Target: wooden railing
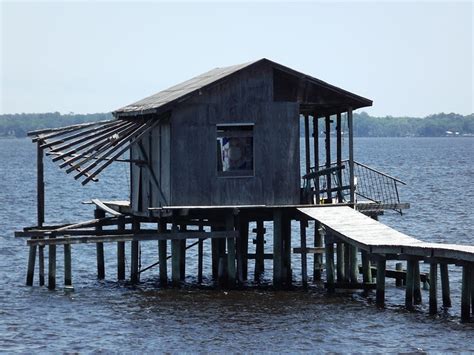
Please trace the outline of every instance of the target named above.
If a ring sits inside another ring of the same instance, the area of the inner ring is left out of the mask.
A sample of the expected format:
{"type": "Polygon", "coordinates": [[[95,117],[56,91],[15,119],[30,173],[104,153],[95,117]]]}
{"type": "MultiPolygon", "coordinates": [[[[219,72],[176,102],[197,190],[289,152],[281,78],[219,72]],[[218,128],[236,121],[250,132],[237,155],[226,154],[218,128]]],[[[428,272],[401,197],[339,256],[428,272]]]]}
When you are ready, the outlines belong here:
{"type": "MultiPolygon", "coordinates": [[[[343,160],[340,165],[334,162],[328,169],[326,166],[320,166],[318,170],[313,167],[309,173],[303,176],[302,202],[315,204],[331,202],[348,202],[350,198],[350,183],[349,164],[348,160],[343,160]],[[330,184],[327,183],[330,178],[330,184]]],[[[406,185],[403,181],[375,169],[364,164],[354,161],[354,174],[355,194],[358,198],[358,202],[371,202],[381,206],[393,206],[390,208],[402,214],[402,209],[396,207],[401,204],[398,189],[398,184],[406,185]]]]}

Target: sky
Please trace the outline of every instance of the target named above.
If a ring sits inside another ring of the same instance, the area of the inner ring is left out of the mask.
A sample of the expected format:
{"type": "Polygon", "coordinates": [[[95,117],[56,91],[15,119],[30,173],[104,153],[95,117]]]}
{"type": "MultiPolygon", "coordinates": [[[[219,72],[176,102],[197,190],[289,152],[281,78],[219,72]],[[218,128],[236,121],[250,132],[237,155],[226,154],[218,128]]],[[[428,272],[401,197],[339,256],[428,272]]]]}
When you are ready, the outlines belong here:
{"type": "Polygon", "coordinates": [[[420,1],[415,2],[359,1],[338,2],[322,1],[192,2],[80,1],[47,2],[1,1],[0,113],[44,112],[79,113],[108,112],[155,93],[213,68],[241,63],[265,57],[373,100],[373,107],[364,110],[372,115],[413,116],[420,117],[439,112],[469,114],[474,111],[473,32],[474,2],[420,1]]]}

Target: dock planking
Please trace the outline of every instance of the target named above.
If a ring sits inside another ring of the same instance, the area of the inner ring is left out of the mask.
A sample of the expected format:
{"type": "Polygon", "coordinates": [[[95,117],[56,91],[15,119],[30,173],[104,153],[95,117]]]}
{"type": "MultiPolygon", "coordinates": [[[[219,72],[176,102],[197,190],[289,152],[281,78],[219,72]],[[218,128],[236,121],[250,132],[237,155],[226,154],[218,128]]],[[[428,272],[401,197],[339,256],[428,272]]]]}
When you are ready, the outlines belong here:
{"type": "Polygon", "coordinates": [[[453,259],[459,261],[474,262],[474,246],[451,244],[434,243],[424,242],[400,232],[373,219],[347,206],[339,206],[331,208],[314,208],[310,207],[302,208],[298,208],[299,211],[316,220],[331,230],[336,235],[346,242],[370,253],[383,254],[403,254],[424,257],[436,257],[453,259]]]}

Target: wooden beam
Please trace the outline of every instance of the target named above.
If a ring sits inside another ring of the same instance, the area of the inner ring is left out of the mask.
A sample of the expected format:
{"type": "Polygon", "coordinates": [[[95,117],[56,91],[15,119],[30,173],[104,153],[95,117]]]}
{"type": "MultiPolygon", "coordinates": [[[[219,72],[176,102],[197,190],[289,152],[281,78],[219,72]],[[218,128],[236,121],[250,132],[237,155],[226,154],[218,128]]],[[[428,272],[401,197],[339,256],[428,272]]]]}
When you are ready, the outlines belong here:
{"type": "MultiPolygon", "coordinates": [[[[82,129],[90,126],[104,124],[111,122],[116,121],[116,119],[111,119],[113,120],[106,120],[94,122],[90,122],[86,123],[72,125],[56,128],[50,128],[31,131],[27,132],[27,136],[36,136],[46,134],[48,133],[65,132],[68,130],[82,129]]],[[[40,139],[52,137],[50,136],[42,136],[44,137],[40,137],[40,139]]]]}
{"type": "MultiPolygon", "coordinates": [[[[313,144],[314,166],[316,171],[317,171],[319,167],[319,138],[318,121],[317,116],[314,112],[313,115],[313,144]]],[[[316,204],[319,204],[320,202],[319,181],[319,177],[315,179],[315,196],[316,204]]]]}
{"type": "MultiPolygon", "coordinates": [[[[101,280],[105,278],[105,271],[104,250],[104,246],[102,242],[98,242],[97,244],[96,242],[97,270],[97,277],[100,281],[101,280]]],[[[101,219],[105,217],[105,212],[101,209],[95,209],[94,214],[95,219],[101,219]]],[[[102,230],[102,226],[96,226],[95,228],[96,232],[101,232],[102,230]]]]}
{"type": "Polygon", "coordinates": [[[305,147],[305,168],[306,174],[309,174],[311,165],[310,158],[310,148],[309,127],[309,119],[308,114],[304,114],[304,127],[305,147]]]}
{"type": "MultiPolygon", "coordinates": [[[[160,285],[163,287],[167,286],[168,281],[167,260],[167,240],[160,240],[158,242],[159,264],[159,271],[160,285]]],[[[160,220],[158,225],[158,229],[159,233],[166,233],[167,229],[166,221],[160,220]]]]}
{"type": "Polygon", "coordinates": [[[382,257],[380,257],[377,261],[377,268],[376,289],[376,305],[379,307],[384,307],[385,303],[385,275],[386,263],[386,259],[382,257]]]}
{"type": "Polygon", "coordinates": [[[429,300],[429,312],[432,316],[433,315],[437,314],[438,310],[437,301],[437,272],[438,264],[434,263],[430,263],[430,279],[429,300]]]}
{"type": "Polygon", "coordinates": [[[350,202],[353,203],[355,202],[355,195],[354,172],[354,149],[353,144],[354,146],[353,139],[353,117],[352,108],[348,108],[347,114],[349,139],[349,175],[350,183],[349,181],[350,187],[350,202]]]}
{"type": "Polygon", "coordinates": [[[37,146],[37,224],[39,227],[43,226],[45,215],[45,197],[44,176],[44,162],[43,164],[44,150],[40,146],[42,141],[38,141],[37,146]]]}
{"type": "MultiPolygon", "coordinates": [[[[326,169],[330,169],[331,167],[331,142],[330,144],[331,138],[330,137],[331,121],[330,116],[326,116],[325,119],[325,140],[326,162],[326,169]]],[[[331,177],[331,173],[327,173],[326,176],[326,182],[328,193],[327,191],[328,198],[327,196],[328,203],[332,203],[331,177]]]]}
{"type": "Polygon", "coordinates": [[[442,263],[440,263],[440,274],[441,278],[442,296],[443,307],[447,307],[445,308],[451,307],[450,287],[449,280],[449,275],[448,264],[442,263]]]}

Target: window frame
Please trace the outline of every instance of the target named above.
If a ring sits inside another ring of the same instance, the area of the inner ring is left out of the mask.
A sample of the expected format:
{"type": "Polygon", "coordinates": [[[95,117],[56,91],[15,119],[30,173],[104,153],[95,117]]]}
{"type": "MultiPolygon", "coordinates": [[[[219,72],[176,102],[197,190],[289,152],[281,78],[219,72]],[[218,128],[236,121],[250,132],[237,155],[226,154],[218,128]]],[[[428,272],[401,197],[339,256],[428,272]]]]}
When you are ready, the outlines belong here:
{"type": "MultiPolygon", "coordinates": [[[[219,171],[218,153],[218,147],[216,143],[216,153],[215,151],[216,160],[216,165],[215,163],[216,170],[216,174],[218,178],[250,178],[255,177],[255,124],[248,122],[243,122],[241,123],[219,123],[215,125],[216,129],[216,142],[221,136],[218,132],[220,128],[227,127],[239,127],[246,126],[252,128],[247,131],[251,132],[252,142],[252,169],[250,170],[221,171],[219,171]]],[[[247,130],[241,130],[242,132],[247,130]]]]}

